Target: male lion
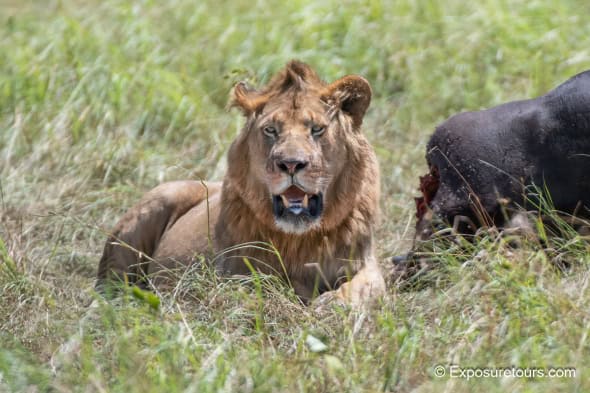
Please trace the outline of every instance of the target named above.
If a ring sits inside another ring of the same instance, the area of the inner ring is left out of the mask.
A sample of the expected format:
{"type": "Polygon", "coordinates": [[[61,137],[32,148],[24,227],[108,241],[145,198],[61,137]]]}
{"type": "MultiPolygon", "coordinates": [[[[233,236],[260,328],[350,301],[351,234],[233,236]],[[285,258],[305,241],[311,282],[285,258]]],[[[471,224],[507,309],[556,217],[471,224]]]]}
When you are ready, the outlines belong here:
{"type": "Polygon", "coordinates": [[[171,271],[189,266],[197,254],[219,253],[213,261],[216,270],[223,275],[248,274],[252,267],[263,273],[276,274],[287,279],[300,297],[306,301],[331,289],[327,298],[336,298],[354,305],[383,294],[385,284],[373,253],[372,234],[378,211],[379,187],[379,168],[374,151],[360,130],[363,118],[371,98],[371,87],[363,77],[348,75],[330,84],[325,84],[309,66],[297,61],[292,61],[259,92],[239,83],[234,87],[232,105],[240,108],[246,118],[246,125],[231,146],[228,155],[228,170],[222,184],[181,181],[162,184],[146,194],[141,201],[122,217],[105,246],[98,270],[98,287],[109,279],[126,277],[131,283],[140,283],[146,276],[157,286],[172,284],[171,271]],[[253,247],[252,242],[265,242],[273,245],[281,257],[258,244],[253,247]]]}

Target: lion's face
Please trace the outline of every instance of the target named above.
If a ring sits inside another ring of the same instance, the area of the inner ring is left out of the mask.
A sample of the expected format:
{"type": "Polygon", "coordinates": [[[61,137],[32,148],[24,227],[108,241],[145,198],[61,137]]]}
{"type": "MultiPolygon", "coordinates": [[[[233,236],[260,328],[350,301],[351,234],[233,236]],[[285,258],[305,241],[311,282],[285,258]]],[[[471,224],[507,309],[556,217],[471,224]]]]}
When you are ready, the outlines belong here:
{"type": "MultiPolygon", "coordinates": [[[[301,234],[319,227],[325,214],[330,211],[329,207],[338,197],[334,192],[333,186],[346,166],[354,138],[352,134],[357,132],[368,103],[366,91],[370,100],[370,88],[365,80],[359,77],[346,77],[345,86],[339,84],[325,85],[307,66],[293,62],[261,92],[249,90],[243,85],[237,85],[235,93],[235,102],[243,108],[248,118],[240,145],[242,150],[238,154],[230,152],[230,168],[238,162],[232,162],[232,154],[238,161],[237,154],[247,155],[249,184],[244,186],[245,201],[259,217],[266,219],[271,217],[276,227],[286,233],[301,234]],[[357,103],[361,97],[364,101],[359,119],[357,103]],[[248,192],[255,188],[256,192],[248,192]]],[[[236,142],[231,149],[236,151],[236,142]]]]}
{"type": "Polygon", "coordinates": [[[304,94],[294,100],[288,94],[267,104],[254,122],[249,141],[250,160],[252,172],[265,187],[269,198],[268,209],[272,208],[276,226],[285,232],[292,233],[303,233],[318,225],[324,211],[324,198],[333,179],[337,177],[346,158],[345,146],[337,143],[338,125],[328,114],[328,105],[316,94],[304,94]]]}

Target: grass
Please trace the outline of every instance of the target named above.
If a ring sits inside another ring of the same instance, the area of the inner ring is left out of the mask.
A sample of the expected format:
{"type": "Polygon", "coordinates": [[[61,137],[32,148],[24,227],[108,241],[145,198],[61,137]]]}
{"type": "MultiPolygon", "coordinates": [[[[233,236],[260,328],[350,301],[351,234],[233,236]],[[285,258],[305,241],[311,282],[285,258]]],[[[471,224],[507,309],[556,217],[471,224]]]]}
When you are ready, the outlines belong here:
{"type": "Polygon", "coordinates": [[[590,390],[589,246],[585,239],[570,231],[544,245],[529,240],[516,250],[505,240],[483,235],[472,249],[439,248],[440,267],[414,288],[391,287],[382,302],[370,312],[334,308],[320,314],[298,304],[285,284],[268,277],[255,277],[249,282],[219,281],[207,270],[192,271],[179,293],[163,295],[157,308],[152,298],[137,291],[109,304],[100,300],[93,290],[93,282],[106,231],[143,192],[163,181],[177,179],[222,178],[225,151],[243,122],[239,114],[225,110],[230,87],[240,79],[262,84],[291,57],[310,62],[327,81],[354,72],[370,79],[375,95],[364,126],[379,155],[383,180],[382,219],[378,231],[378,253],[387,269],[387,257],[408,250],[412,234],[417,177],[425,172],[424,146],[435,125],[451,114],[541,94],[590,66],[590,26],[584,16],[590,11],[587,1],[498,0],[466,1],[399,0],[335,2],[225,1],[30,1],[0,0],[0,315],[0,391],[199,391],[372,391],[467,392],[471,391],[582,392],[590,390]],[[435,364],[469,367],[576,367],[576,378],[455,378],[434,376],[435,364]],[[569,262],[565,271],[557,269],[552,262],[556,255],[569,262]]]}

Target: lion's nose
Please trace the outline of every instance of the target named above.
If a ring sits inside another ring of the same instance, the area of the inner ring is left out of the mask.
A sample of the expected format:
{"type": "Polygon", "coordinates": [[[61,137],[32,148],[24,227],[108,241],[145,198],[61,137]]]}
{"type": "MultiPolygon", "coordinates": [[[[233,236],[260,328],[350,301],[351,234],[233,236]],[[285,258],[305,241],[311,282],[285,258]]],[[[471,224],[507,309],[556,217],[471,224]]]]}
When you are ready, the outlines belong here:
{"type": "Polygon", "coordinates": [[[276,161],[277,166],[281,171],[290,174],[288,175],[293,175],[299,171],[305,168],[309,163],[306,161],[287,159],[281,159],[276,161]]]}

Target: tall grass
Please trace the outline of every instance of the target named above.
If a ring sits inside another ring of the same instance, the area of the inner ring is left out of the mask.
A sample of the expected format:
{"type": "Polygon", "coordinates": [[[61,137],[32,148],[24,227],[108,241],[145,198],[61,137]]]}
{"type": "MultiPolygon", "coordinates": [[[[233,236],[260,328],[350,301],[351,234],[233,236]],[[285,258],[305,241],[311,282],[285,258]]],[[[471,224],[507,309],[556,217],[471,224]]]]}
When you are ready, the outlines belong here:
{"type": "Polygon", "coordinates": [[[590,65],[589,3],[579,0],[390,1],[188,1],[64,0],[47,2],[3,0],[0,9],[0,390],[15,391],[487,391],[588,391],[590,304],[587,238],[566,230],[549,245],[527,240],[517,249],[507,240],[483,235],[472,249],[439,248],[440,268],[412,290],[393,287],[374,310],[356,311],[337,308],[318,313],[299,304],[288,286],[269,277],[255,277],[242,282],[218,281],[207,269],[193,271],[182,284],[182,297],[164,293],[158,308],[137,293],[107,304],[93,292],[93,280],[107,229],[144,191],[165,180],[222,177],[225,151],[243,123],[239,114],[225,110],[229,90],[238,79],[262,84],[292,57],[309,63],[328,81],[353,72],[369,78],[375,95],[363,128],[378,152],[383,178],[382,220],[378,232],[378,252],[386,269],[388,256],[408,250],[413,232],[413,202],[418,176],[424,172],[424,144],[436,124],[452,114],[542,94],[590,65]],[[437,378],[433,372],[436,364],[470,367],[577,367],[576,378],[437,378]],[[568,260],[566,272],[554,268],[556,254],[568,260]]]}

